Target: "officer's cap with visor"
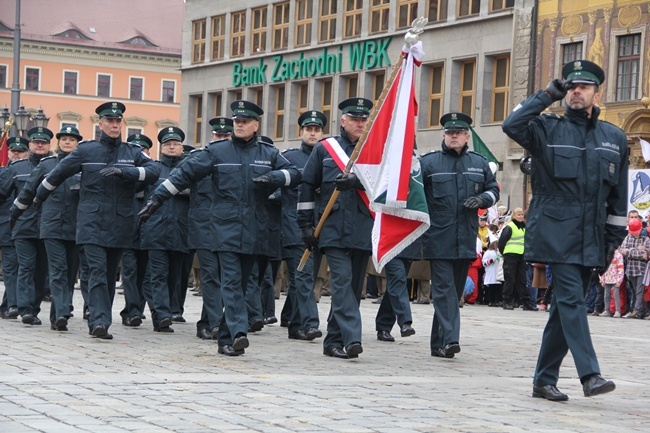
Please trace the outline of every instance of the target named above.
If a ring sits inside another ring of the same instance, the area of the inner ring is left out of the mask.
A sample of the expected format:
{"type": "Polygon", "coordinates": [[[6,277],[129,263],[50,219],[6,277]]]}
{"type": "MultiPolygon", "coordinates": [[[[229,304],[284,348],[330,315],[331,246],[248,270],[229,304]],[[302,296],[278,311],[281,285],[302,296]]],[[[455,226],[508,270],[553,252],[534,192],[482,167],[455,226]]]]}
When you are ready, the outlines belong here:
{"type": "Polygon", "coordinates": [[[73,126],[63,126],[60,131],[60,132],[56,134],[56,136],[57,140],[61,138],[63,136],[70,136],[74,137],[79,141],[83,140],[83,138],[80,134],[77,128],[73,126]]]}
{"type": "Polygon", "coordinates": [[[452,112],[443,115],[440,119],[440,124],[442,125],[445,132],[452,131],[469,131],[471,125],[473,121],[471,117],[463,113],[452,112]]]}
{"type": "Polygon", "coordinates": [[[211,125],[212,129],[212,133],[219,134],[228,135],[233,132],[233,121],[231,118],[221,117],[217,117],[209,120],[209,124],[211,125]]]}
{"type": "Polygon", "coordinates": [[[244,119],[255,120],[259,121],[261,117],[264,113],[261,107],[252,102],[244,100],[234,100],[231,104],[232,115],[233,119],[244,119]]]}
{"type": "Polygon", "coordinates": [[[368,118],[373,106],[373,102],[368,99],[359,97],[354,97],[345,100],[338,104],[338,108],[343,112],[341,113],[346,114],[351,117],[362,118],[368,118]]]}
{"type": "Polygon", "coordinates": [[[307,126],[317,126],[323,128],[327,121],[327,116],[323,113],[319,111],[313,110],[309,110],[302,114],[298,119],[298,124],[300,128],[307,126]]]}
{"type": "Polygon", "coordinates": [[[160,144],[164,144],[166,142],[171,140],[175,140],[183,142],[185,138],[185,134],[180,128],[176,127],[168,127],[164,128],[159,132],[157,137],[160,144]]]}
{"type": "Polygon", "coordinates": [[[137,144],[143,148],[148,149],[152,148],[152,140],[147,136],[143,134],[137,133],[129,136],[128,135],[127,142],[133,143],[137,144]]]}
{"type": "Polygon", "coordinates": [[[52,131],[45,127],[33,127],[28,130],[27,133],[30,141],[35,141],[50,142],[54,135],[52,131]]]}
{"type": "Polygon", "coordinates": [[[605,74],[602,68],[596,64],[587,60],[577,60],[566,64],[565,64],[562,70],[562,77],[568,82],[575,83],[592,84],[598,86],[602,84],[605,80],[605,74]]]}
{"type": "Polygon", "coordinates": [[[97,107],[95,111],[99,116],[101,118],[105,117],[108,118],[122,118],[123,114],[126,110],[125,105],[119,102],[114,101],[110,101],[102,104],[97,107]]]}
{"type": "Polygon", "coordinates": [[[9,138],[7,143],[9,150],[16,151],[22,151],[26,152],[30,150],[29,149],[28,145],[30,141],[23,137],[12,137],[10,138],[9,138]]]}

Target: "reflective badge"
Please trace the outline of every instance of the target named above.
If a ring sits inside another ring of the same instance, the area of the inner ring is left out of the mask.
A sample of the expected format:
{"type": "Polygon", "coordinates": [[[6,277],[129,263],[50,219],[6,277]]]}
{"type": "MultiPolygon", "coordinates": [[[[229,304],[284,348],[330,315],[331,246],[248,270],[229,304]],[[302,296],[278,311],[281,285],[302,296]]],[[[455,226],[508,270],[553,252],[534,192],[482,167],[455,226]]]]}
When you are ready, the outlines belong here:
{"type": "Polygon", "coordinates": [[[615,165],[614,163],[610,163],[609,166],[609,172],[610,174],[614,174],[615,172],[615,165]]]}

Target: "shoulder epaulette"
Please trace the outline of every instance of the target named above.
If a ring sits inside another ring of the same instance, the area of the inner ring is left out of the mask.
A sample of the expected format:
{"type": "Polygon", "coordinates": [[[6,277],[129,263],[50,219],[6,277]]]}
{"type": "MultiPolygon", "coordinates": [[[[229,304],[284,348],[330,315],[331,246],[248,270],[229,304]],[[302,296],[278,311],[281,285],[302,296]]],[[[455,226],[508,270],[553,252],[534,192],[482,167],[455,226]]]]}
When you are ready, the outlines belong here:
{"type": "Polygon", "coordinates": [[[224,139],[214,140],[209,142],[208,145],[208,146],[214,143],[217,143],[230,140],[231,139],[225,138],[224,139]]]}
{"type": "Polygon", "coordinates": [[[469,149],[467,153],[472,153],[470,154],[476,155],[482,158],[483,159],[487,160],[487,158],[485,156],[478,153],[474,151],[470,150],[469,149]]]}
{"type": "Polygon", "coordinates": [[[78,146],[80,145],[89,143],[92,140],[82,140],[84,141],[80,141],[78,144],[78,146]]]}
{"type": "Polygon", "coordinates": [[[55,155],[50,155],[52,156],[47,156],[41,159],[39,162],[42,162],[46,160],[52,159],[58,157],[55,155]]]}
{"type": "Polygon", "coordinates": [[[562,120],[565,117],[555,113],[542,113],[543,116],[550,119],[562,120]]]}
{"type": "Polygon", "coordinates": [[[440,150],[432,150],[434,151],[430,151],[422,155],[422,157],[432,154],[436,153],[440,153],[442,151],[440,150]]]}
{"type": "Polygon", "coordinates": [[[296,148],[289,148],[284,150],[280,153],[287,153],[293,151],[300,151],[300,149],[296,148]]]}
{"type": "Polygon", "coordinates": [[[15,165],[13,164],[24,162],[28,160],[28,158],[24,158],[22,159],[10,162],[9,165],[15,165]]]}
{"type": "Polygon", "coordinates": [[[258,139],[258,143],[263,144],[270,147],[275,148],[277,147],[273,144],[262,141],[259,141],[258,139]]]}

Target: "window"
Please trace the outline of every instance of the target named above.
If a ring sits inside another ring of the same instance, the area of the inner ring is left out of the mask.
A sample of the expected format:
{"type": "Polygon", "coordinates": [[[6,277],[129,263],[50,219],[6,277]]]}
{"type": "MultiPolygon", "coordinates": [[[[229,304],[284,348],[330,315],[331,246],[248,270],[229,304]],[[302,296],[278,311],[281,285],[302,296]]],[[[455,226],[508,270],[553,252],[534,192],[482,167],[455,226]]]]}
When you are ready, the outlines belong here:
{"type": "Polygon", "coordinates": [[[480,0],[459,0],[458,5],[458,17],[463,17],[478,14],[480,10],[480,0]]]}
{"type": "Polygon", "coordinates": [[[562,45],[562,65],[582,58],[582,50],[583,46],[582,42],[578,42],[572,43],[562,45]]]}
{"type": "Polygon", "coordinates": [[[461,62],[460,94],[460,111],[463,113],[473,117],[474,97],[474,86],[475,64],[475,60],[461,62]]]}
{"type": "Polygon", "coordinates": [[[68,127],[73,127],[78,128],[78,124],[77,123],[69,122],[61,122],[60,126],[60,130],[61,129],[68,127]]]}
{"type": "Polygon", "coordinates": [[[255,87],[257,88],[253,88],[249,89],[249,93],[248,100],[252,101],[253,102],[257,105],[261,107],[263,106],[263,87],[255,87]]]}
{"type": "Polygon", "coordinates": [[[358,96],[358,74],[349,75],[344,77],[345,91],[344,99],[358,96]]]}
{"type": "Polygon", "coordinates": [[[25,91],[26,90],[38,91],[40,86],[40,68],[26,67],[25,87],[25,91]]]}
{"type": "Polygon", "coordinates": [[[388,26],[390,0],[372,0],[370,8],[370,32],[371,34],[388,31],[388,26]]]}
{"type": "Polygon", "coordinates": [[[616,101],[622,101],[633,100],[638,98],[640,65],[640,54],[641,34],[624,35],[618,38],[617,78],[616,87],[616,101]]]}
{"type": "Polygon", "coordinates": [[[54,36],[71,39],[88,40],[92,40],[75,29],[69,29],[61,33],[54,35],[54,36]]]}
{"type": "Polygon", "coordinates": [[[252,10],[252,35],[251,54],[262,53],[266,51],[267,27],[267,6],[252,10]]]}
{"type": "Polygon", "coordinates": [[[143,134],[143,128],[135,127],[127,127],[127,133],[126,137],[128,137],[135,134],[143,134]]]}
{"type": "Polygon", "coordinates": [[[121,42],[120,43],[129,45],[142,46],[156,47],[156,45],[152,43],[144,37],[137,36],[121,42]]]}
{"type": "Polygon", "coordinates": [[[78,94],[78,72],[74,71],[64,71],[64,75],[63,92],[65,94],[78,94]]]}
{"type": "Polygon", "coordinates": [[[296,46],[310,45],[312,36],[311,34],[312,30],[313,0],[297,0],[296,5],[296,46]]]}
{"type": "Polygon", "coordinates": [[[319,42],[333,41],[336,36],[336,27],[337,5],[337,0],[321,0],[320,23],[320,31],[319,42]]]}
{"type": "Polygon", "coordinates": [[[330,122],[332,118],[332,79],[321,80],[321,110],[325,115],[329,121],[324,125],[323,132],[325,134],[330,134],[329,128],[330,122]]]}
{"type": "Polygon", "coordinates": [[[211,48],[211,60],[218,60],[224,58],[225,30],[225,15],[218,16],[212,17],[211,25],[212,29],[211,48]]]}
{"type": "Polygon", "coordinates": [[[283,139],[284,135],[285,101],[285,85],[275,86],[276,111],[275,109],[275,124],[274,139],[283,139]]]}
{"type": "Polygon", "coordinates": [[[417,14],[418,0],[398,0],[397,13],[397,28],[405,28],[410,27],[413,20],[417,18],[417,14]]]}
{"type": "Polygon", "coordinates": [[[492,0],[491,3],[491,10],[493,11],[505,9],[514,7],[514,0],[492,0]]]}
{"type": "Polygon", "coordinates": [[[201,20],[193,21],[192,24],[192,63],[199,63],[204,61],[205,57],[206,31],[206,18],[201,20]]]}
{"type": "Polygon", "coordinates": [[[509,93],[510,56],[500,56],[493,59],[493,76],[492,93],[491,122],[501,122],[505,119],[507,112],[509,93]]]}
{"type": "Polygon", "coordinates": [[[372,101],[376,104],[380,97],[384,87],[385,81],[385,71],[381,71],[373,74],[373,96],[372,101]]]}
{"type": "Polygon", "coordinates": [[[361,0],[346,0],[344,8],[344,37],[351,37],[360,36],[361,32],[362,10],[363,5],[361,0]]]}
{"type": "MultiPolygon", "coordinates": [[[[296,118],[300,117],[303,113],[307,111],[308,107],[308,101],[309,87],[308,82],[300,82],[302,83],[297,83],[295,89],[296,89],[297,97],[295,99],[298,102],[296,118]]],[[[297,126],[297,134],[296,136],[300,137],[300,126],[297,126]]]]}
{"type": "Polygon", "coordinates": [[[190,98],[193,100],[194,106],[194,144],[201,144],[202,120],[202,111],[203,99],[201,95],[197,95],[190,98]]]}
{"type": "Polygon", "coordinates": [[[437,65],[433,65],[430,69],[430,80],[429,103],[429,127],[440,127],[440,118],[442,115],[442,107],[444,84],[444,64],[439,64],[437,65]]]}
{"type": "Polygon", "coordinates": [[[230,105],[233,101],[242,99],[242,89],[235,89],[237,90],[232,90],[228,92],[228,108],[230,108],[230,105]]]}
{"type": "Polygon", "coordinates": [[[129,99],[134,100],[143,100],[143,96],[144,90],[143,91],[144,82],[144,78],[138,77],[130,77],[129,99]]]}
{"type": "Polygon", "coordinates": [[[428,5],[428,22],[446,21],[447,17],[447,0],[429,0],[428,5]]]}
{"type": "Polygon", "coordinates": [[[8,86],[7,87],[8,72],[7,65],[0,65],[0,88],[7,88],[8,86]]]}
{"type": "Polygon", "coordinates": [[[242,56],[244,53],[245,45],[246,23],[246,12],[244,11],[232,13],[231,18],[231,56],[235,57],[238,56],[242,56]]]}
{"type": "Polygon", "coordinates": [[[222,111],[223,99],[222,92],[216,92],[211,94],[213,102],[212,105],[212,117],[222,117],[222,111]]]}
{"type": "Polygon", "coordinates": [[[110,97],[111,89],[111,76],[104,74],[97,74],[97,96],[102,97],[110,97]]]}
{"type": "Polygon", "coordinates": [[[289,20],[290,5],[289,2],[285,2],[274,5],[273,43],[273,50],[286,49],[288,46],[289,20]]]}
{"type": "Polygon", "coordinates": [[[175,100],[175,81],[167,80],[162,80],[162,96],[161,98],[162,102],[166,102],[173,103],[175,100]]]}

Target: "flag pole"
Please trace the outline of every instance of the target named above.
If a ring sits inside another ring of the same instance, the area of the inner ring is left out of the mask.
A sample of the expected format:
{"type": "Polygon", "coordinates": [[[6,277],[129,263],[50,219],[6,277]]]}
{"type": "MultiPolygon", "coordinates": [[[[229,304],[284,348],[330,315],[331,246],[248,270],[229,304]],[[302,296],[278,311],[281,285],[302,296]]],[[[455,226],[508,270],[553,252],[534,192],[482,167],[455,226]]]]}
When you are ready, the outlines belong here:
{"type": "MultiPolygon", "coordinates": [[[[368,120],[343,172],[343,178],[348,175],[353,165],[356,161],[379,110],[402,65],[404,58],[403,52],[401,52],[390,76],[383,89],[377,102],[374,106],[368,120]]],[[[407,32],[404,38],[406,43],[410,46],[415,44],[418,40],[424,26],[428,21],[425,17],[416,18],[412,23],[412,27],[407,32]]],[[[314,237],[318,238],[326,219],[328,218],[340,192],[337,188],[332,194],[322,214],[314,231],[314,237]]],[[[302,271],[309,257],[310,253],[310,249],[305,249],[297,268],[298,271],[302,271]]]]}

